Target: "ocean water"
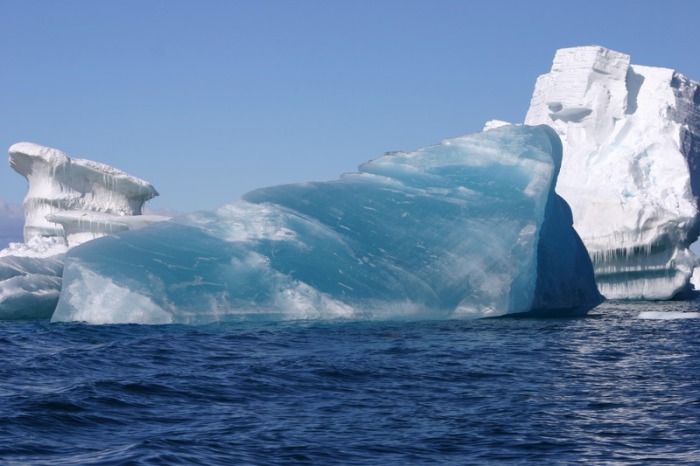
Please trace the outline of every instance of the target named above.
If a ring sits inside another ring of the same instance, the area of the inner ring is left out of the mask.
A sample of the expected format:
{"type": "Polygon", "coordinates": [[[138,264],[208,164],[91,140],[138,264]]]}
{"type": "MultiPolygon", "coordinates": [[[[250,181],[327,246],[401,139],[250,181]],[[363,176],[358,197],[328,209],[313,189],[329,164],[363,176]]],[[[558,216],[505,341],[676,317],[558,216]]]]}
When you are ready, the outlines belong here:
{"type": "Polygon", "coordinates": [[[242,464],[400,465],[411,464],[700,464],[700,300],[663,303],[605,303],[581,319],[498,319],[467,321],[374,322],[320,321],[177,326],[50,324],[46,322],[0,322],[0,463],[53,465],[242,464]]]}

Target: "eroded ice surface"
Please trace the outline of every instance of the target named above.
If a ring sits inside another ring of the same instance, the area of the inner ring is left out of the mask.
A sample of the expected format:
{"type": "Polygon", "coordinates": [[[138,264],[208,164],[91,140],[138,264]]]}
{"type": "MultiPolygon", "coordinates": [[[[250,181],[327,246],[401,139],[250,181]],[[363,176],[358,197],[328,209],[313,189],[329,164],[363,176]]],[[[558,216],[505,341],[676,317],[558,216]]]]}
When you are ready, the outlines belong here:
{"type": "Polygon", "coordinates": [[[700,93],[697,83],[670,69],[631,65],[630,56],[597,46],[564,49],[557,51],[551,71],[538,78],[525,124],[547,124],[556,130],[563,142],[564,156],[557,189],[572,208],[575,226],[592,258],[600,291],[609,299],[668,299],[687,288],[697,258],[687,247],[698,238],[698,197],[700,190],[700,93]]]}
{"type": "Polygon", "coordinates": [[[507,127],[454,139],[410,153],[393,153],[362,165],[357,173],[347,174],[335,181],[278,186],[254,191],[214,212],[195,213],[143,229],[87,242],[69,252],[64,275],[64,284],[53,321],[84,321],[92,323],[203,323],[227,319],[370,318],[439,318],[496,316],[533,310],[584,312],[600,302],[588,256],[574,230],[568,205],[552,191],[561,159],[561,145],[555,133],[547,127],[507,127]]]}
{"type": "Polygon", "coordinates": [[[73,158],[59,150],[32,143],[24,142],[15,144],[10,148],[9,163],[12,168],[28,180],[28,191],[23,204],[25,217],[24,234],[25,242],[36,236],[63,236],[61,225],[47,221],[47,215],[68,211],[78,210],[124,216],[140,215],[144,203],[158,194],[152,185],[142,180],[110,166],[89,160],[73,158]]]}

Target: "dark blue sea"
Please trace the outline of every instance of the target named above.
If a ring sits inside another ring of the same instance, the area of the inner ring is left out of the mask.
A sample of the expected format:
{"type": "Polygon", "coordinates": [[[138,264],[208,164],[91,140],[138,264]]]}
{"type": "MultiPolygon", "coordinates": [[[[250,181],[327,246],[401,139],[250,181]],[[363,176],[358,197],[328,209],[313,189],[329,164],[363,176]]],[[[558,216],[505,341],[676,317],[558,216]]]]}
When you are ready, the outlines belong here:
{"type": "Polygon", "coordinates": [[[7,465],[116,465],[317,464],[321,465],[610,464],[700,464],[700,301],[661,303],[605,303],[585,317],[565,319],[498,319],[467,321],[361,321],[246,323],[199,326],[168,326],[52,324],[45,322],[0,322],[0,463],[7,465]]]}

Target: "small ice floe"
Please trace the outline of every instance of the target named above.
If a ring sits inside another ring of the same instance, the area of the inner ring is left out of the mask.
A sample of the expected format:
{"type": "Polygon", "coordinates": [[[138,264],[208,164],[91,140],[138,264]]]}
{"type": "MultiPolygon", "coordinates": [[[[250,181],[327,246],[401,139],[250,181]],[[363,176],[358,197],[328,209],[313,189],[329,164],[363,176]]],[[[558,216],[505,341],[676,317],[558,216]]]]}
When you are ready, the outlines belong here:
{"type": "Polygon", "coordinates": [[[638,316],[639,319],[660,320],[690,319],[700,318],[700,312],[657,311],[643,311],[638,316]]]}

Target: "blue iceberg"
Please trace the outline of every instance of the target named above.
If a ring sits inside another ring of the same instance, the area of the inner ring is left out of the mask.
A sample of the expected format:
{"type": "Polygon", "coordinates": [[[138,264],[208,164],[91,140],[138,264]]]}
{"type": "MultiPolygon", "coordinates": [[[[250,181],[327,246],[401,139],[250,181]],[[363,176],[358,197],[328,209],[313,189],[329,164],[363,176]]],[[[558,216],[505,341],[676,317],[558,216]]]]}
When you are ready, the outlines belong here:
{"type": "Polygon", "coordinates": [[[94,240],[72,249],[67,255],[60,299],[51,321],[83,321],[91,323],[204,323],[227,320],[445,318],[486,317],[523,313],[583,314],[602,301],[595,283],[590,258],[572,226],[571,211],[554,190],[562,154],[561,141],[549,127],[509,126],[449,140],[411,153],[392,153],[361,165],[358,171],[329,182],[309,182],[255,190],[214,212],[196,212],[140,230],[94,240]]]}

